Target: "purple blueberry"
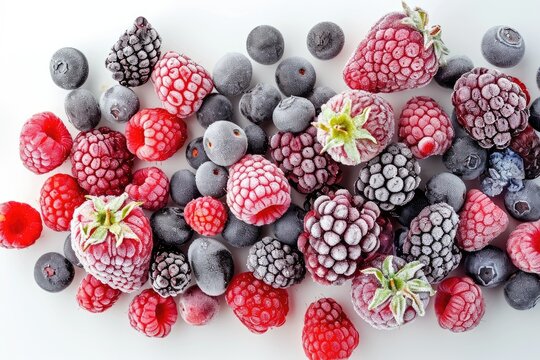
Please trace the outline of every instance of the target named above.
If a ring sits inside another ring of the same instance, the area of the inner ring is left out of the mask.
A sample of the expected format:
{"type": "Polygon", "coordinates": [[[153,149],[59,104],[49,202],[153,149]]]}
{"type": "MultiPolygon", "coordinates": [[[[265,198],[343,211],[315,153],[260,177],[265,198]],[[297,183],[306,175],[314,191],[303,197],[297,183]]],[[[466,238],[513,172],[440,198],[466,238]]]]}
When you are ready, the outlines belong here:
{"type": "Polygon", "coordinates": [[[315,109],[312,103],[308,100],[304,98],[292,96],[282,100],[274,110],[273,115],[273,123],[279,131],[296,133],[301,132],[308,128],[314,120],[315,116],[315,109]]]}
{"type": "Polygon", "coordinates": [[[185,220],[183,212],[180,208],[172,207],[165,207],[153,213],[150,219],[150,224],[153,232],[154,246],[176,250],[180,250],[180,246],[184,244],[190,240],[193,234],[193,231],[185,220]]]}
{"type": "Polygon", "coordinates": [[[209,160],[204,148],[203,141],[203,137],[197,137],[189,142],[186,148],[186,158],[188,162],[194,169],[198,169],[201,165],[209,160]]]}
{"type": "Polygon", "coordinates": [[[311,54],[318,59],[323,60],[328,60],[337,56],[341,51],[344,45],[345,39],[343,31],[338,25],[332,22],[322,22],[315,25],[309,32],[307,36],[307,47],[311,54]]]}
{"type": "Polygon", "coordinates": [[[466,273],[479,285],[487,287],[495,287],[504,283],[516,270],[505,251],[493,246],[489,245],[478,251],[468,253],[464,262],[466,273]]]}
{"type": "Polygon", "coordinates": [[[88,131],[93,129],[97,126],[101,119],[101,113],[99,105],[97,101],[91,92],[85,89],[76,89],[68,93],[65,99],[64,105],[66,114],[71,124],[79,131],[88,131]]]}
{"type": "Polygon", "coordinates": [[[303,232],[303,228],[304,224],[303,222],[306,212],[300,207],[294,204],[292,204],[282,217],[275,221],[272,225],[272,230],[276,238],[281,242],[287,244],[291,246],[297,246],[297,242],[299,235],[303,232]]]}
{"type": "Polygon", "coordinates": [[[198,190],[196,185],[195,174],[189,170],[183,169],[174,173],[171,178],[170,183],[170,195],[173,201],[180,206],[184,207],[192,200],[198,197],[201,195],[198,190]]]}
{"type": "Polygon", "coordinates": [[[108,89],[101,95],[100,102],[100,107],[103,117],[108,121],[115,123],[115,122],[124,123],[128,121],[139,110],[140,106],[139,98],[134,91],[127,87],[119,85],[115,85],[108,89]]]}
{"type": "Polygon", "coordinates": [[[279,30],[269,25],[261,25],[254,28],[249,34],[247,38],[246,45],[247,51],[250,57],[255,61],[261,64],[268,65],[274,64],[280,60],[283,55],[284,49],[284,40],[282,35],[279,30]]]}
{"type": "Polygon", "coordinates": [[[536,274],[523,272],[524,271],[519,271],[514,274],[506,284],[504,288],[504,293],[507,303],[513,308],[517,310],[527,310],[533,308],[540,300],[540,276],[536,274]]]}
{"type": "Polygon", "coordinates": [[[481,47],[484,58],[493,65],[503,68],[513,67],[519,63],[523,57],[525,52],[525,44],[522,37],[518,31],[510,27],[501,25],[490,28],[485,34],[482,40],[481,47]]]}
{"type": "Polygon", "coordinates": [[[83,85],[87,78],[89,72],[88,61],[82,52],[74,48],[66,47],[55,52],[52,57],[50,63],[50,74],[55,84],[63,89],[70,90],[76,89],[83,85]]]}
{"type": "Polygon", "coordinates": [[[524,181],[522,189],[516,192],[507,192],[505,196],[505,206],[509,214],[516,219],[520,221],[536,221],[540,219],[540,186],[533,181],[524,181]]]}
{"type": "Polygon", "coordinates": [[[202,127],[207,128],[213,123],[220,120],[232,121],[233,115],[233,106],[231,102],[228,98],[221,94],[213,93],[204,98],[203,102],[200,108],[197,112],[197,119],[199,123],[202,127]]]}
{"type": "Polygon", "coordinates": [[[200,166],[197,170],[195,179],[196,179],[197,188],[202,196],[210,196],[215,198],[219,198],[225,195],[228,177],[228,172],[226,168],[215,164],[211,161],[207,161],[200,166]]]}
{"type": "Polygon", "coordinates": [[[227,221],[221,235],[227,242],[227,243],[236,248],[242,248],[251,246],[261,239],[261,228],[254,225],[248,224],[242,221],[237,218],[229,211],[227,221]]]}
{"type": "Polygon", "coordinates": [[[306,96],[313,90],[316,80],[316,73],[312,63],[301,57],[291,57],[282,61],[278,66],[275,73],[275,79],[278,87],[285,96],[306,96]]]}
{"type": "Polygon", "coordinates": [[[437,72],[434,77],[434,80],[441,86],[446,88],[453,89],[456,82],[462,75],[470,71],[474,68],[474,64],[470,58],[466,56],[454,56],[447,59],[445,64],[439,67],[437,72]]]}
{"type": "Polygon", "coordinates": [[[62,255],[54,252],[50,252],[42,255],[36,262],[34,268],[34,278],[37,284],[43,289],[49,292],[58,292],[63,290],[69,286],[72,282],[74,277],[74,268],[72,263],[62,255]]]}
{"type": "Polygon", "coordinates": [[[254,154],[265,155],[269,147],[269,140],[267,135],[265,131],[259,126],[255,124],[249,124],[243,129],[247,137],[248,143],[247,154],[254,154]]]}
{"type": "Polygon", "coordinates": [[[320,113],[322,105],[324,104],[334,96],[336,95],[336,92],[332,89],[328,87],[324,86],[320,86],[315,88],[314,88],[312,92],[308,95],[307,94],[307,99],[314,105],[317,115],[320,113]]]}
{"type": "Polygon", "coordinates": [[[215,64],[213,72],[213,80],[215,88],[222,94],[229,97],[240,95],[245,90],[249,88],[252,77],[252,65],[248,58],[242,54],[238,53],[227,53],[215,64]]]}
{"type": "Polygon", "coordinates": [[[242,95],[239,105],[240,111],[242,115],[255,124],[260,124],[271,121],[273,112],[276,107],[281,100],[281,95],[278,89],[271,85],[264,83],[259,83],[242,95]]]}

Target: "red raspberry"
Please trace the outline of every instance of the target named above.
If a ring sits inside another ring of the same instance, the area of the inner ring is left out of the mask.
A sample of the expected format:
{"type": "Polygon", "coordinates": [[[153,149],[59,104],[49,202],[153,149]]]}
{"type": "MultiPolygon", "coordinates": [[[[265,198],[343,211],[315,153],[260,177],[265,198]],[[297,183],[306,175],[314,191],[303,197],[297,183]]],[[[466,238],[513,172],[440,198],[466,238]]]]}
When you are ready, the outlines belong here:
{"type": "Polygon", "coordinates": [[[130,152],[136,155],[139,159],[147,161],[162,161],[167,159],[174,155],[178,149],[182,147],[187,138],[187,130],[185,122],[181,119],[174,115],[169,114],[165,109],[157,108],[140,110],[130,119],[126,127],[125,132],[127,142],[127,146],[130,152]]]}
{"type": "Polygon", "coordinates": [[[224,205],[218,200],[209,196],[197,198],[188,203],[184,209],[184,217],[189,226],[198,233],[205,236],[214,236],[219,234],[222,232],[227,220],[227,212],[224,205]]]}
{"type": "Polygon", "coordinates": [[[484,315],[485,309],[485,304],[480,287],[473,282],[469,277],[450,277],[441,282],[438,287],[435,300],[435,310],[440,326],[453,332],[462,332],[470,330],[477,326],[484,315]]]}
{"type": "Polygon", "coordinates": [[[119,195],[123,193],[126,185],[130,182],[133,163],[133,156],[128,150],[126,146],[126,140],[123,134],[105,127],[85,132],[81,132],[75,139],[73,149],[71,153],[72,173],[79,183],[79,185],[91,195],[119,195]]]}
{"type": "Polygon", "coordinates": [[[204,98],[211,93],[214,86],[211,76],[203,67],[197,64],[187,56],[179,54],[173,51],[168,51],[157,63],[152,73],[152,80],[154,84],[154,88],[165,109],[172,114],[181,118],[185,118],[195,113],[200,107],[204,98]]]}
{"type": "Polygon", "coordinates": [[[281,169],[260,155],[246,155],[229,169],[229,177],[227,185],[227,203],[232,213],[239,219],[249,224],[259,226],[272,223],[281,217],[287,210],[291,202],[291,194],[290,186],[281,169]]]}
{"type": "Polygon", "coordinates": [[[341,306],[337,302],[331,298],[324,298],[312,303],[308,308],[305,315],[302,336],[303,347],[306,355],[310,360],[325,360],[348,359],[359,344],[359,335],[354,325],[343,311],[341,306]]]}
{"type": "Polygon", "coordinates": [[[479,190],[471,189],[467,194],[464,206],[459,214],[460,221],[458,226],[457,237],[458,246],[466,251],[476,251],[482,249],[498,236],[504,232],[508,226],[509,220],[507,214],[499,207],[487,196],[479,190]]]}
{"type": "Polygon", "coordinates": [[[122,293],[120,290],[114,289],[98,280],[90,274],[87,274],[80,283],[76,296],[77,301],[81,308],[82,308],[93,313],[102,313],[116,303],[122,293]]]}
{"type": "Polygon", "coordinates": [[[251,272],[245,272],[237,275],[233,278],[227,289],[225,297],[228,304],[239,319],[251,332],[259,334],[264,333],[272,327],[279,327],[285,323],[286,317],[289,310],[288,299],[288,294],[286,290],[273,288],[262,281],[255,278],[251,272]]]}
{"type": "Polygon", "coordinates": [[[68,157],[72,147],[73,143],[72,137],[63,123],[57,116],[50,112],[44,112],[33,115],[23,126],[20,136],[20,157],[25,167],[37,174],[44,174],[60,166],[68,157]]]}
{"type": "Polygon", "coordinates": [[[540,220],[533,222],[520,224],[510,234],[507,244],[507,251],[514,265],[525,272],[540,274],[540,220]]]}
{"type": "Polygon", "coordinates": [[[441,155],[445,153],[451,145],[454,137],[454,131],[449,117],[435,100],[431,98],[423,96],[414,97],[407,102],[401,114],[399,122],[399,140],[407,144],[416,158],[422,159],[434,155],[441,155]]]}
{"type": "Polygon", "coordinates": [[[167,205],[169,192],[169,180],[165,173],[160,169],[156,167],[150,167],[138,170],[134,173],[132,182],[126,188],[126,192],[132,200],[142,202],[141,207],[148,210],[153,211],[163,208],[167,205]]]}
{"type": "Polygon", "coordinates": [[[149,337],[165,337],[170,333],[172,326],[176,323],[178,316],[177,306],[173,297],[164,298],[151,289],[145,289],[133,299],[129,307],[128,316],[132,327],[149,337]]]}
{"type": "Polygon", "coordinates": [[[70,223],[72,219],[74,210],[85,201],[85,191],[80,187],[75,178],[66,174],[57,174],[48,178],[43,185],[40,194],[40,203],[41,211],[45,225],[51,229],[57,231],[68,231],[70,227],[70,223]]]}
{"type": "Polygon", "coordinates": [[[40,236],[43,228],[40,213],[28,204],[12,201],[0,204],[0,247],[11,249],[14,248],[25,248],[33,244],[40,236]]]}

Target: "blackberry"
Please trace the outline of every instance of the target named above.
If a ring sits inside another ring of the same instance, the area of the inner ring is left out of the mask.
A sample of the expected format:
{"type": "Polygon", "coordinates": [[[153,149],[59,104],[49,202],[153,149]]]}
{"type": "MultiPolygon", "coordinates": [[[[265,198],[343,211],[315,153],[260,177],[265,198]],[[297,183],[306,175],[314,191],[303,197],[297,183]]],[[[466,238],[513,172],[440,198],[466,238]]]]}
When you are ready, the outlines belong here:
{"type": "Polygon", "coordinates": [[[106,68],[110,70],[113,74],[113,79],[117,81],[123,86],[134,87],[142,85],[150,79],[151,73],[161,54],[161,38],[154,28],[148,22],[144,17],[138,17],[134,22],[133,26],[126,30],[116,43],[113,45],[109,54],[105,61],[106,68]]]}
{"type": "Polygon", "coordinates": [[[478,178],[484,171],[487,165],[488,151],[480,146],[471,138],[467,136],[455,138],[452,145],[443,156],[443,162],[447,169],[464,180],[472,180],[478,178]]]}
{"type": "Polygon", "coordinates": [[[301,282],[305,276],[306,271],[302,254],[298,250],[271,237],[264,237],[262,240],[256,243],[250,248],[247,263],[248,270],[251,271],[256,278],[275,288],[286,288],[301,282]]]}
{"type": "Polygon", "coordinates": [[[159,251],[154,255],[150,270],[150,276],[152,287],[157,293],[163,297],[175,296],[183,292],[191,280],[191,270],[189,264],[185,255],[179,251],[159,251]]]}
{"type": "Polygon", "coordinates": [[[165,207],[153,213],[150,218],[150,223],[153,233],[154,245],[163,248],[167,248],[179,250],[181,246],[190,240],[194,232],[184,219],[183,211],[179,208],[171,207],[165,207]]]}
{"type": "Polygon", "coordinates": [[[528,126],[525,130],[513,137],[510,148],[520,156],[523,160],[526,179],[534,179],[540,176],[540,138],[534,130],[532,126],[528,126]]]}
{"type": "Polygon", "coordinates": [[[231,102],[228,98],[221,94],[216,93],[212,93],[204,98],[201,106],[196,114],[197,119],[199,123],[202,127],[207,128],[213,123],[220,120],[232,121],[233,115],[233,106],[231,102]]]}
{"type": "Polygon", "coordinates": [[[417,189],[420,183],[420,164],[406,145],[402,143],[395,143],[390,145],[380,154],[368,162],[366,166],[360,171],[358,179],[355,186],[358,194],[362,195],[369,200],[376,202],[382,210],[387,211],[393,210],[398,206],[403,206],[413,199],[415,190],[417,189]]]}
{"type": "Polygon", "coordinates": [[[247,154],[257,155],[265,155],[268,150],[269,146],[269,140],[267,135],[263,128],[255,124],[248,124],[244,129],[248,142],[247,154]]]}

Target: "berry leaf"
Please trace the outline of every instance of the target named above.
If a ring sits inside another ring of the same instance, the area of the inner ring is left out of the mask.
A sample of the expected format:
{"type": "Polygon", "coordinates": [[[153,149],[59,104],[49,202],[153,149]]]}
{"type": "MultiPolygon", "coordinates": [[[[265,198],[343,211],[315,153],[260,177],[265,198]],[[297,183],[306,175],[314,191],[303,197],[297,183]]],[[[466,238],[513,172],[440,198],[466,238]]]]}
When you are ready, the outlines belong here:
{"type": "Polygon", "coordinates": [[[406,307],[406,300],[404,296],[402,295],[397,295],[393,297],[391,301],[390,308],[395,319],[398,325],[404,324],[403,323],[403,319],[406,307]]]}
{"type": "Polygon", "coordinates": [[[429,293],[429,294],[434,296],[435,292],[432,287],[429,283],[423,280],[419,279],[412,279],[407,282],[407,287],[409,291],[416,294],[416,293],[425,292],[429,293]]]}
{"type": "Polygon", "coordinates": [[[416,272],[425,266],[422,262],[418,261],[414,261],[409,263],[408,263],[396,273],[396,277],[404,281],[407,281],[414,278],[416,272]]]}
{"type": "Polygon", "coordinates": [[[374,309],[378,307],[387,302],[390,297],[392,297],[393,293],[391,290],[380,288],[376,290],[372,300],[369,305],[368,308],[370,310],[374,309]]]}
{"type": "Polygon", "coordinates": [[[393,266],[393,256],[391,255],[387,257],[386,257],[382,265],[382,272],[385,277],[393,277],[395,273],[395,270],[393,266]]]}

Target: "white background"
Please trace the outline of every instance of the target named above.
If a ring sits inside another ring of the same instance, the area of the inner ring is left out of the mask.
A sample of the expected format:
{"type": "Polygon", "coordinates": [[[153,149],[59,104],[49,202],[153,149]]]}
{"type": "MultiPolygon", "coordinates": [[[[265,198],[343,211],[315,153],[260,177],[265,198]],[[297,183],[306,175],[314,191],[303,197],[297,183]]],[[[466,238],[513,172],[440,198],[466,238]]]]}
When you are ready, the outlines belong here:
{"type": "MultiPolygon", "coordinates": [[[[188,55],[211,71],[217,60],[229,51],[245,52],[245,40],[250,30],[260,24],[272,24],[282,31],[286,44],[284,57],[299,55],[310,59],[317,71],[317,83],[340,91],[346,89],[340,73],[348,57],[373,24],[387,12],[400,9],[400,1],[231,1],[134,1],[124,2],[26,1],[0,1],[0,109],[1,113],[0,150],[2,165],[0,172],[0,202],[15,200],[38,206],[39,189],[50,174],[36,177],[21,165],[18,154],[18,135],[23,122],[36,112],[52,111],[67,122],[62,102],[67,92],[55,86],[50,78],[48,68],[50,56],[60,47],[74,46],[87,55],[91,74],[84,86],[98,96],[114,83],[103,63],[110,47],[138,15],[145,15],[161,35],[163,42],[162,51],[173,50],[188,55]],[[337,58],[324,62],[312,58],[305,45],[306,34],[313,25],[324,20],[334,21],[342,27],[346,36],[345,48],[337,58]]],[[[310,303],[324,296],[334,297],[342,305],[360,333],[360,344],[352,357],[356,359],[418,359],[427,358],[450,359],[539,359],[540,308],[525,312],[512,310],[504,301],[502,289],[484,290],[487,308],[485,317],[474,331],[456,335],[438,327],[431,302],[427,316],[398,330],[387,332],[374,330],[360,320],[354,312],[349,296],[350,286],[326,287],[314,284],[310,278],[289,291],[291,308],[286,324],[263,335],[254,335],[244,328],[222,300],[221,312],[207,327],[190,327],[180,319],[166,339],[152,339],[144,337],[129,326],[127,310],[132,295],[124,295],[113,308],[101,315],[95,315],[78,308],[74,296],[83,272],[78,268],[75,280],[67,290],[53,295],[43,291],[33,281],[33,266],[38,256],[49,251],[61,252],[66,233],[56,233],[47,229],[40,240],[31,248],[19,251],[0,249],[0,358],[9,360],[22,359],[260,359],[302,359],[301,333],[304,312],[310,303]]],[[[536,0],[518,1],[417,0],[409,5],[420,5],[429,12],[432,24],[439,23],[443,30],[443,38],[453,54],[466,54],[478,65],[488,65],[481,56],[480,43],[483,33],[493,25],[504,24],[516,27],[525,38],[527,48],[524,60],[509,72],[525,81],[533,98],[540,95],[534,78],[540,62],[540,46],[538,40],[540,4],[536,0]]],[[[450,112],[450,91],[432,84],[425,88],[386,96],[398,114],[406,101],[414,95],[432,95],[450,112]]],[[[158,107],[159,103],[150,83],[135,89],[144,107],[158,107]]],[[[262,81],[273,83],[274,67],[253,63],[254,76],[252,84],[262,81]]],[[[172,159],[159,164],[169,175],[186,166],[183,147],[172,159]]],[[[423,162],[423,182],[443,168],[435,162],[423,162]]],[[[191,138],[202,135],[202,129],[193,117],[187,120],[191,138]]],[[[246,251],[234,251],[237,268],[244,271],[246,251]]],[[[69,173],[69,162],[55,171],[69,173]]],[[[238,122],[246,124],[236,109],[238,122]]],[[[496,242],[504,245],[505,235],[496,242]]],[[[69,125],[74,136],[77,131],[69,125]]],[[[152,165],[138,163],[138,167],[152,165]]]]}

